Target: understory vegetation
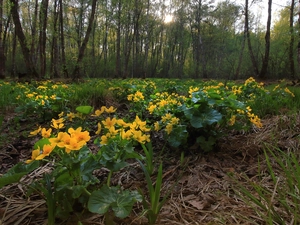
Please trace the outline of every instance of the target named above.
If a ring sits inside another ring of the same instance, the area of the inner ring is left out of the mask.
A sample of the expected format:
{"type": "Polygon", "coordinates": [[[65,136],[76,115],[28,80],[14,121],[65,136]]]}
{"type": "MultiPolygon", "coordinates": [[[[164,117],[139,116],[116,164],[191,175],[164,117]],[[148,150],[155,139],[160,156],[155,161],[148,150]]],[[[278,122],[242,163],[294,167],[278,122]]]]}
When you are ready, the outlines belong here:
{"type": "Polygon", "coordinates": [[[258,82],[252,77],[244,81],[157,79],[89,79],[79,84],[46,80],[21,83],[0,81],[0,122],[1,126],[0,149],[0,223],[7,224],[93,224],[278,224],[299,224],[300,186],[299,144],[300,120],[300,89],[288,81],[282,80],[266,84],[258,82]]]}

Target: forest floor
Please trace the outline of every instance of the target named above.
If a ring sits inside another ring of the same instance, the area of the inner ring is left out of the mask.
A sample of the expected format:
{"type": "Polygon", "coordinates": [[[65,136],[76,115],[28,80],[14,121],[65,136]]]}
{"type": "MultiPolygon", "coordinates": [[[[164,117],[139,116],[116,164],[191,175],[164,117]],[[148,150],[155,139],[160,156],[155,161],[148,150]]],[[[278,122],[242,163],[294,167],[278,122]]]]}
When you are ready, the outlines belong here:
{"type": "MultiPolygon", "coordinates": [[[[202,155],[197,149],[190,149],[186,151],[184,162],[180,166],[180,152],[165,151],[162,155],[163,161],[163,176],[162,197],[172,188],[171,193],[158,218],[157,224],[265,224],[263,217],[256,212],[254,207],[245,200],[239,193],[239,184],[253,191],[249,181],[258,183],[271,189],[274,185],[270,177],[263,150],[266,145],[275,146],[282,150],[295,152],[299,148],[300,114],[275,116],[262,120],[263,129],[253,129],[246,133],[233,133],[220,140],[215,150],[202,155]]],[[[47,224],[47,207],[45,201],[37,195],[25,197],[26,185],[38,178],[48,169],[47,164],[21,179],[23,184],[10,185],[0,189],[0,224],[8,225],[27,224],[47,224]]],[[[3,174],[16,163],[30,158],[32,147],[34,143],[32,139],[28,139],[26,135],[33,127],[27,120],[16,126],[13,113],[5,117],[1,131],[1,135],[5,136],[0,147],[0,174],[3,174]]],[[[130,166],[115,174],[112,181],[113,184],[121,184],[126,188],[134,189],[141,188],[147,194],[145,177],[138,163],[131,161],[130,166]]],[[[57,221],[57,224],[78,224],[78,217],[82,224],[103,224],[103,216],[94,214],[75,212],[66,221],[57,221]]],[[[147,219],[142,213],[142,205],[136,203],[130,216],[122,220],[115,220],[115,224],[147,224],[147,219]]],[[[154,149],[160,148],[162,140],[158,138],[153,140],[154,149]]],[[[97,177],[105,177],[107,171],[101,170],[97,172],[97,177]]],[[[274,170],[277,176],[281,177],[282,171],[274,165],[274,170]]],[[[93,150],[94,146],[89,146],[93,150]]]]}

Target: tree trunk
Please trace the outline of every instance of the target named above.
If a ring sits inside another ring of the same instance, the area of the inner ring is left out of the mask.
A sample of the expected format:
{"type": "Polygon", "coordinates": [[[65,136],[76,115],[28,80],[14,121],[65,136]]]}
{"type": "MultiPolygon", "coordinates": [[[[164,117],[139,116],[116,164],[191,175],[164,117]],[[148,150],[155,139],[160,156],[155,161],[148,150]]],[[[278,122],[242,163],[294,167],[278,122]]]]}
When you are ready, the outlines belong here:
{"type": "Polygon", "coordinates": [[[118,4],[117,21],[117,29],[116,46],[116,76],[120,78],[122,74],[121,73],[121,5],[121,0],[119,0],[118,4]]]}
{"type": "Polygon", "coordinates": [[[295,73],[294,56],[294,28],[293,24],[294,12],[294,7],[295,1],[293,0],[291,1],[290,16],[290,39],[289,52],[290,70],[290,75],[292,79],[295,79],[295,73]]]}
{"type": "Polygon", "coordinates": [[[68,78],[69,76],[68,71],[66,65],[65,48],[64,31],[64,26],[63,21],[64,23],[63,10],[63,5],[62,0],[59,0],[59,12],[60,32],[61,56],[61,60],[63,72],[65,78],[68,78]]]}
{"type": "Polygon", "coordinates": [[[267,29],[265,37],[265,51],[262,68],[260,73],[259,76],[262,80],[263,79],[266,77],[268,66],[269,59],[270,45],[270,30],[271,20],[272,4],[272,0],[269,0],[268,3],[268,16],[267,25],[267,29]]]}
{"type": "Polygon", "coordinates": [[[147,7],[146,28],[147,33],[145,47],[145,57],[144,64],[145,62],[144,71],[143,78],[145,79],[147,77],[148,69],[148,54],[149,48],[150,36],[149,32],[150,34],[149,27],[149,18],[150,4],[150,0],[148,0],[147,3],[147,7]]]}
{"type": "Polygon", "coordinates": [[[31,57],[30,52],[27,46],[26,39],[25,35],[24,35],[20,21],[18,10],[18,1],[16,0],[10,0],[11,6],[11,12],[15,26],[15,31],[20,43],[26,66],[28,76],[34,76],[32,77],[38,78],[38,74],[37,73],[31,57]]]}
{"type": "Polygon", "coordinates": [[[58,1],[56,0],[54,1],[53,16],[53,32],[52,43],[51,54],[51,58],[50,65],[51,63],[50,73],[50,77],[53,78],[57,78],[59,77],[58,62],[59,55],[58,52],[58,40],[57,36],[58,30],[57,30],[58,12],[58,1]]]}
{"type": "MultiPolygon", "coordinates": [[[[300,71],[300,39],[299,37],[297,48],[297,55],[298,69],[298,74],[300,71]]],[[[298,26],[300,26],[300,7],[298,7],[298,26]]],[[[299,1],[298,5],[299,4],[300,6],[300,0],[299,1]]],[[[299,32],[299,36],[300,38],[300,34],[299,32]]]]}
{"type": "MultiPolygon", "coordinates": [[[[35,0],[35,7],[33,16],[32,21],[31,37],[31,41],[30,52],[31,56],[35,58],[34,60],[36,60],[35,54],[36,54],[35,50],[37,46],[36,45],[37,41],[36,34],[37,27],[36,29],[37,23],[38,6],[38,0],[35,0]]],[[[27,13],[30,13],[30,11],[28,10],[29,12],[27,13]]]]}
{"type": "Polygon", "coordinates": [[[2,37],[3,37],[3,0],[0,0],[0,63],[0,79],[4,79],[5,77],[5,66],[6,58],[4,52],[4,45],[2,37]]]}
{"type": "Polygon", "coordinates": [[[39,46],[40,52],[39,50],[40,56],[40,77],[44,77],[46,72],[46,34],[47,20],[48,2],[50,0],[42,0],[40,10],[40,27],[39,42],[39,46]]]}
{"type": "Polygon", "coordinates": [[[80,66],[82,62],[84,55],[85,50],[89,39],[89,37],[91,33],[94,20],[95,15],[96,7],[97,0],[93,0],[92,3],[92,7],[91,14],[89,20],[88,27],[86,33],[86,34],[82,43],[80,47],[78,57],[75,68],[73,72],[73,79],[77,79],[80,78],[80,66]]]}
{"type": "Polygon", "coordinates": [[[247,42],[250,56],[252,63],[253,68],[254,70],[255,76],[257,76],[259,75],[259,71],[257,63],[255,59],[255,57],[252,48],[250,36],[249,25],[249,12],[248,5],[249,7],[248,0],[245,0],[245,26],[247,37],[247,42]]]}
{"type": "MultiPolygon", "coordinates": [[[[239,76],[240,70],[241,65],[243,60],[243,56],[245,45],[246,40],[247,38],[247,34],[246,23],[245,21],[244,30],[243,39],[242,46],[238,61],[238,65],[236,71],[236,72],[233,78],[235,80],[237,80],[239,76]]],[[[246,19],[245,20],[246,22],[246,19]]]]}

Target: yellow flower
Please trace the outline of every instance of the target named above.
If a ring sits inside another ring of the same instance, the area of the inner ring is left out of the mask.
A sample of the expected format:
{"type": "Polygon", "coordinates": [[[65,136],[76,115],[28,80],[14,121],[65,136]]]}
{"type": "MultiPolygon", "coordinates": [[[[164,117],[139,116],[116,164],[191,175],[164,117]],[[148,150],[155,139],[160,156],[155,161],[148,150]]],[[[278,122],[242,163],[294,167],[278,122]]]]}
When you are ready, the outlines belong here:
{"type": "Polygon", "coordinates": [[[63,139],[64,135],[70,135],[64,132],[60,132],[58,133],[56,138],[51,138],[49,139],[50,143],[55,143],[56,145],[61,142],[63,142],[63,139]]]}
{"type": "Polygon", "coordinates": [[[82,127],[78,127],[75,131],[74,128],[73,129],[72,127],[68,129],[68,133],[72,135],[74,133],[80,133],[82,129],[82,127]]]}
{"type": "Polygon", "coordinates": [[[104,135],[101,136],[101,140],[100,144],[102,145],[106,145],[108,142],[110,136],[109,132],[108,134],[104,135]]]}
{"type": "Polygon", "coordinates": [[[92,115],[94,116],[99,116],[105,111],[106,107],[102,106],[100,110],[99,109],[94,112],[96,113],[92,115]]]}
{"type": "Polygon", "coordinates": [[[52,152],[56,145],[53,143],[51,144],[46,144],[43,146],[43,150],[42,154],[41,154],[35,158],[37,159],[35,160],[40,160],[47,156],[49,156],[51,152],[52,152]]]}
{"type": "Polygon", "coordinates": [[[69,143],[67,144],[65,144],[65,149],[66,153],[70,153],[73,150],[79,150],[87,143],[84,140],[80,141],[77,140],[77,138],[71,138],[69,143]]]}
{"type": "Polygon", "coordinates": [[[146,121],[142,121],[137,115],[134,122],[136,122],[136,123],[138,127],[142,127],[146,126],[146,121]]]}
{"type": "Polygon", "coordinates": [[[237,109],[237,112],[240,114],[245,114],[245,111],[240,109],[237,109]]]}
{"type": "Polygon", "coordinates": [[[76,117],[74,113],[71,112],[67,114],[67,117],[69,121],[74,121],[72,120],[76,117]]]}
{"type": "Polygon", "coordinates": [[[170,122],[169,124],[167,124],[165,129],[168,135],[172,132],[173,128],[173,126],[170,122]]]}
{"type": "Polygon", "coordinates": [[[54,119],[52,119],[52,123],[51,126],[56,129],[62,129],[64,127],[63,120],[64,122],[64,118],[60,118],[56,120],[54,119]]]}
{"type": "Polygon", "coordinates": [[[63,128],[64,126],[64,124],[62,123],[58,123],[54,121],[52,121],[52,125],[51,126],[56,129],[58,129],[58,130],[63,128]]]}
{"type": "Polygon", "coordinates": [[[158,121],[154,123],[154,129],[155,131],[159,131],[160,130],[160,126],[158,121]]]}
{"type": "Polygon", "coordinates": [[[97,131],[95,132],[98,136],[100,134],[101,130],[102,126],[101,128],[101,124],[102,123],[98,122],[97,127],[97,131]]]}
{"type": "Polygon", "coordinates": [[[228,122],[230,126],[233,126],[235,124],[236,116],[234,115],[233,114],[229,120],[229,122],[228,122]]]}
{"type": "Polygon", "coordinates": [[[144,100],[144,97],[142,92],[138,91],[137,91],[134,96],[133,99],[134,102],[137,102],[141,100],[144,100]]]}
{"type": "Polygon", "coordinates": [[[30,160],[26,160],[26,162],[24,163],[28,164],[35,160],[36,160],[36,159],[40,154],[40,149],[38,146],[38,149],[32,151],[32,155],[30,160]]]}
{"type": "Polygon", "coordinates": [[[31,98],[35,95],[32,94],[27,94],[26,97],[31,98]]]}
{"type": "Polygon", "coordinates": [[[49,138],[51,136],[52,128],[50,128],[47,130],[44,128],[42,128],[41,133],[43,138],[49,138]]]}
{"type": "MultiPolygon", "coordinates": [[[[64,114],[64,112],[60,112],[62,113],[58,114],[58,117],[61,118],[64,114]]],[[[63,122],[63,121],[62,120],[62,122],[63,122]]]]}
{"type": "Polygon", "coordinates": [[[82,132],[82,128],[80,127],[78,127],[75,131],[73,128],[69,128],[68,131],[68,132],[71,136],[71,138],[75,138],[78,142],[82,141],[87,142],[90,140],[89,132],[87,131],[82,132]]]}
{"type": "Polygon", "coordinates": [[[129,126],[123,119],[119,119],[116,121],[117,125],[118,125],[122,127],[128,127],[129,126]]]}
{"type": "Polygon", "coordinates": [[[142,133],[141,131],[133,131],[133,138],[138,142],[142,144],[144,144],[146,142],[146,138],[142,133]]]}
{"type": "Polygon", "coordinates": [[[57,146],[61,148],[63,148],[66,146],[64,145],[69,145],[71,140],[71,136],[69,134],[65,133],[64,133],[61,138],[60,142],[57,143],[57,146]]]}
{"type": "Polygon", "coordinates": [[[115,109],[112,105],[110,108],[106,108],[105,106],[105,112],[108,113],[114,113],[116,111],[116,107],[115,109]]]}
{"type": "Polygon", "coordinates": [[[101,121],[105,128],[109,129],[111,127],[115,125],[117,120],[116,119],[116,118],[111,119],[110,117],[107,117],[106,120],[101,121]]]}
{"type": "Polygon", "coordinates": [[[132,131],[130,130],[126,131],[125,132],[123,128],[121,131],[121,137],[122,139],[126,139],[129,140],[132,136],[132,131]]]}
{"type": "Polygon", "coordinates": [[[293,97],[295,97],[294,93],[293,93],[286,87],[284,90],[285,92],[289,94],[293,97]]]}
{"type": "Polygon", "coordinates": [[[114,126],[113,126],[109,128],[108,131],[110,133],[111,137],[113,137],[117,135],[119,131],[120,130],[116,130],[114,126]]]}
{"type": "Polygon", "coordinates": [[[149,113],[152,114],[155,109],[156,109],[156,105],[150,105],[148,108],[149,113]]]}
{"type": "Polygon", "coordinates": [[[129,94],[127,97],[128,101],[132,101],[134,96],[133,94],[129,94]]]}
{"type": "Polygon", "coordinates": [[[43,99],[41,102],[41,105],[45,105],[45,101],[43,99]]]}
{"type": "Polygon", "coordinates": [[[179,118],[173,117],[170,122],[172,125],[175,125],[179,123],[179,118]]]}
{"type": "Polygon", "coordinates": [[[30,133],[29,137],[36,136],[42,129],[40,125],[38,129],[31,132],[30,133]]]}
{"type": "Polygon", "coordinates": [[[257,118],[259,117],[255,115],[255,116],[250,117],[250,119],[249,119],[251,123],[255,125],[256,127],[261,128],[262,128],[263,125],[262,124],[259,118],[257,118]]]}
{"type": "Polygon", "coordinates": [[[162,122],[165,122],[171,119],[172,118],[172,114],[168,113],[164,116],[162,116],[162,122]]]}

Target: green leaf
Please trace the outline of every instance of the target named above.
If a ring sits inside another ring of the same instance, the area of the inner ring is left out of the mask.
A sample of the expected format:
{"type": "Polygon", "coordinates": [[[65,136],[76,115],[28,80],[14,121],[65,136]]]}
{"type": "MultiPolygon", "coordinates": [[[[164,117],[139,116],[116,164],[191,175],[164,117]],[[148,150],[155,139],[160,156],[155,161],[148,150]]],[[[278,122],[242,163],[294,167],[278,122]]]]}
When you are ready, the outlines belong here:
{"type": "Polygon", "coordinates": [[[1,188],[6,185],[18,182],[23,176],[29,173],[39,167],[39,161],[33,161],[32,163],[28,164],[24,164],[24,162],[20,162],[10,169],[9,168],[8,172],[1,177],[0,178],[0,188],[1,188]]]}
{"type": "Polygon", "coordinates": [[[208,139],[204,138],[206,137],[201,136],[197,138],[196,142],[200,144],[201,149],[205,151],[205,152],[209,152],[209,151],[213,150],[214,145],[216,144],[216,140],[215,138],[211,136],[210,135],[208,139]]]}
{"type": "Polygon", "coordinates": [[[38,147],[41,149],[43,149],[43,146],[49,144],[50,144],[50,142],[48,138],[43,138],[41,139],[34,144],[34,149],[38,149],[38,147]]]}
{"type": "Polygon", "coordinates": [[[131,192],[128,190],[122,190],[118,187],[109,187],[105,185],[99,190],[93,192],[90,197],[88,203],[88,208],[92,213],[105,214],[110,208],[114,211],[115,215],[116,216],[120,218],[124,218],[128,216],[130,213],[132,209],[133,205],[136,201],[140,201],[142,200],[142,196],[136,191],[131,192]]]}
{"type": "Polygon", "coordinates": [[[199,115],[195,116],[193,115],[190,121],[191,125],[195,128],[201,128],[207,126],[205,125],[210,125],[214,123],[219,122],[222,118],[222,114],[217,111],[218,110],[211,109],[207,109],[199,115]]]}
{"type": "Polygon", "coordinates": [[[77,112],[87,115],[91,113],[93,111],[93,107],[91,106],[78,106],[76,109],[77,112]]]}
{"type": "Polygon", "coordinates": [[[173,129],[171,133],[168,138],[168,142],[171,146],[176,148],[183,144],[185,144],[187,140],[188,134],[187,130],[185,125],[179,125],[174,128],[173,129]]]}

